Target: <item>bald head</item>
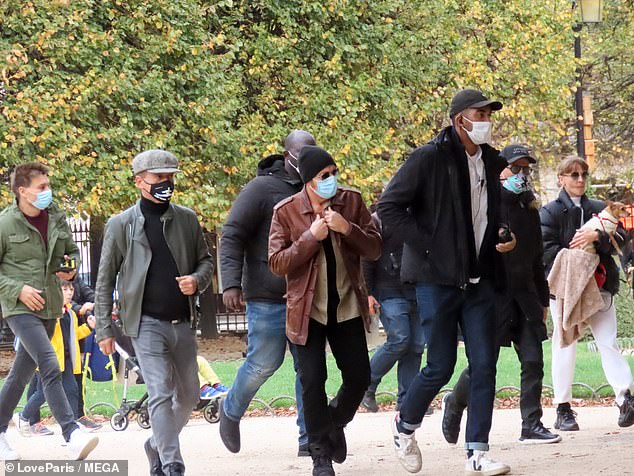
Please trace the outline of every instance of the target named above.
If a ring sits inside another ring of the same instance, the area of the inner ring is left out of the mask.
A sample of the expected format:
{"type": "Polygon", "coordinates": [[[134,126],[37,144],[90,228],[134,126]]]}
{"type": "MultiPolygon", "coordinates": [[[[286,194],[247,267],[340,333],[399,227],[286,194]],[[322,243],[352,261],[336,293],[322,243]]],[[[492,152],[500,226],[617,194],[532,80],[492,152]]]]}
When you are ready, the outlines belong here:
{"type": "Polygon", "coordinates": [[[302,130],[294,130],[285,138],[284,143],[284,150],[291,152],[291,154],[297,158],[303,147],[307,145],[316,145],[316,142],[313,136],[309,132],[302,130]]]}
{"type": "Polygon", "coordinates": [[[310,145],[316,145],[316,142],[313,136],[309,132],[302,130],[293,130],[284,140],[284,150],[283,154],[285,159],[285,168],[288,174],[292,177],[299,180],[299,176],[297,160],[303,147],[310,145]]]}

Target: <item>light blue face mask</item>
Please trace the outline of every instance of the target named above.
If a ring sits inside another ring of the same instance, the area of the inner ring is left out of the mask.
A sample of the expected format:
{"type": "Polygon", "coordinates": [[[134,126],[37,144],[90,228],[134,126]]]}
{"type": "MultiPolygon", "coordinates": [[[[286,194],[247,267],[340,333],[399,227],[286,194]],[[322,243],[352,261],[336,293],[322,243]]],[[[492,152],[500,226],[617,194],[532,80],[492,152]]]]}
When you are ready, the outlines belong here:
{"type": "Polygon", "coordinates": [[[40,210],[43,210],[47,208],[51,205],[52,201],[52,189],[39,192],[36,196],[36,200],[31,204],[40,210]]]}
{"type": "Polygon", "coordinates": [[[521,173],[511,176],[506,179],[503,185],[504,188],[515,194],[519,194],[523,192],[528,190],[528,181],[526,177],[521,173]]]}
{"type": "Polygon", "coordinates": [[[337,179],[336,175],[331,175],[331,176],[323,180],[317,182],[317,187],[315,191],[321,198],[328,199],[332,198],[336,193],[338,187],[337,183],[337,179]]]}

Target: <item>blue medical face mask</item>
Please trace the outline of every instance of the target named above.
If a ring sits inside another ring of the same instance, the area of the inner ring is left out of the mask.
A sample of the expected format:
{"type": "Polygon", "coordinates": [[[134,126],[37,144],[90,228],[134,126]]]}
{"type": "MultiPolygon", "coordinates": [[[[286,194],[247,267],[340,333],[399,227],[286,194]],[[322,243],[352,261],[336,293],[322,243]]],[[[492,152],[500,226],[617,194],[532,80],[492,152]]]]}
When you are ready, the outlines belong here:
{"type": "Polygon", "coordinates": [[[507,178],[504,182],[503,187],[511,192],[515,194],[519,194],[528,190],[529,189],[527,177],[521,172],[507,178]]]}
{"type": "Polygon", "coordinates": [[[321,198],[328,199],[332,198],[336,193],[338,187],[337,182],[337,175],[331,175],[327,178],[317,182],[317,187],[315,191],[321,198]]]}
{"type": "Polygon", "coordinates": [[[52,202],[52,190],[48,189],[37,193],[35,202],[31,202],[33,206],[40,210],[44,210],[50,206],[52,202]]]}

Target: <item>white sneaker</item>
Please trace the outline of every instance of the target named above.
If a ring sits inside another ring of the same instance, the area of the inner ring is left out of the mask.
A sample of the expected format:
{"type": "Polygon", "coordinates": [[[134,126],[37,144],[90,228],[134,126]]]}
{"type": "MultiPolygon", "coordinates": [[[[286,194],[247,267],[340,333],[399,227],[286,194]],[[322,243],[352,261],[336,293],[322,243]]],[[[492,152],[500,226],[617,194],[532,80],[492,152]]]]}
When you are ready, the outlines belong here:
{"type": "Polygon", "coordinates": [[[78,428],[71,433],[67,447],[70,459],[75,460],[84,460],[88,455],[97,445],[99,441],[98,437],[84,432],[78,428]]]}
{"type": "Polygon", "coordinates": [[[12,418],[14,424],[20,435],[24,437],[28,437],[32,436],[31,434],[29,421],[22,418],[20,413],[15,413],[12,418]]]}
{"type": "Polygon", "coordinates": [[[0,461],[19,460],[21,456],[17,452],[10,447],[6,439],[6,432],[2,432],[4,433],[0,433],[0,461]]]}
{"type": "Polygon", "coordinates": [[[419,472],[422,467],[422,460],[421,453],[416,441],[414,432],[410,435],[398,432],[397,421],[398,415],[396,415],[391,424],[394,442],[394,448],[400,463],[408,472],[415,473],[419,472]]]}
{"type": "Polygon", "coordinates": [[[505,474],[511,471],[508,465],[492,460],[487,456],[487,452],[485,451],[474,450],[473,455],[467,461],[465,467],[465,476],[492,476],[505,474]]]}

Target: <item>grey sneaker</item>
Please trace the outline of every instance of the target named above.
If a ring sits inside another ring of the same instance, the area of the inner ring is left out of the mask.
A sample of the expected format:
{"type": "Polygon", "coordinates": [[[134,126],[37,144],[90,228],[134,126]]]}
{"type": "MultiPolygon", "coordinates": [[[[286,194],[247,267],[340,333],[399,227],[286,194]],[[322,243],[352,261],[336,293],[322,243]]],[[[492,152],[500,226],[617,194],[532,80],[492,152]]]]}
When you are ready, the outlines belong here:
{"type": "Polygon", "coordinates": [[[12,418],[13,423],[21,436],[26,437],[31,437],[30,426],[29,421],[23,418],[20,413],[15,413],[12,418]]]}
{"type": "Polygon", "coordinates": [[[89,432],[93,432],[103,427],[102,425],[94,421],[86,416],[81,416],[76,422],[83,431],[89,432]]]}
{"type": "Polygon", "coordinates": [[[31,436],[49,436],[54,434],[54,432],[45,426],[42,422],[39,422],[34,425],[30,425],[30,432],[31,436]]]}

